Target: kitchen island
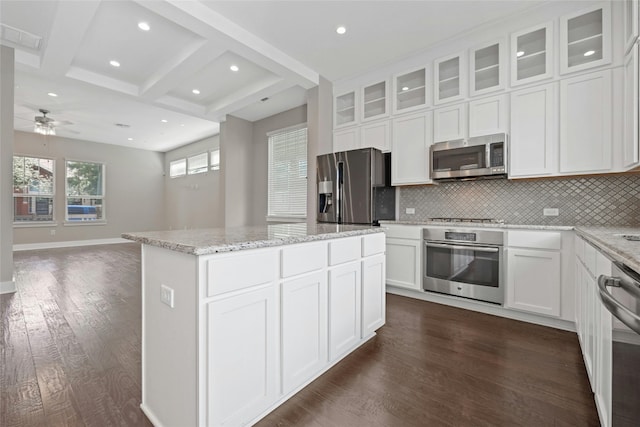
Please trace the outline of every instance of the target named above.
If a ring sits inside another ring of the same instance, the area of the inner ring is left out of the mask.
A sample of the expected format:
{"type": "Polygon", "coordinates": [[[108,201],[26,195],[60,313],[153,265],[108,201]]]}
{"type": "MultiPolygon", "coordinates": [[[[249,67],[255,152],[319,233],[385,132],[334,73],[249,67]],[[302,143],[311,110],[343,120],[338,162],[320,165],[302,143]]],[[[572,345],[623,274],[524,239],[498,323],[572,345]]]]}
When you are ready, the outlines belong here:
{"type": "Polygon", "coordinates": [[[370,338],[385,321],[385,235],[379,227],[304,223],[238,228],[127,233],[122,237],[142,243],[142,409],[155,426],[186,426],[251,425],[281,404],[370,338]]]}

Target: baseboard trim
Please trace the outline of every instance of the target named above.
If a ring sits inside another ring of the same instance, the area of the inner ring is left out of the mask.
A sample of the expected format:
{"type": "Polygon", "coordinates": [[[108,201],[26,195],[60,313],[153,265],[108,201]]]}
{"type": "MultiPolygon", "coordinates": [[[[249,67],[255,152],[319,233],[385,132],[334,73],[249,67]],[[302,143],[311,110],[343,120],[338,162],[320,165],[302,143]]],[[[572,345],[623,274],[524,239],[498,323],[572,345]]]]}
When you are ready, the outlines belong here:
{"type": "Polygon", "coordinates": [[[17,289],[15,285],[15,280],[10,280],[12,281],[8,281],[0,282],[0,294],[14,293],[17,289]]]}
{"type": "Polygon", "coordinates": [[[104,239],[94,239],[84,240],[68,241],[50,242],[26,244],[17,244],[13,245],[13,251],[21,251],[32,250],[47,249],[71,247],[87,246],[108,244],[125,243],[132,241],[121,238],[106,238],[104,239]]]}

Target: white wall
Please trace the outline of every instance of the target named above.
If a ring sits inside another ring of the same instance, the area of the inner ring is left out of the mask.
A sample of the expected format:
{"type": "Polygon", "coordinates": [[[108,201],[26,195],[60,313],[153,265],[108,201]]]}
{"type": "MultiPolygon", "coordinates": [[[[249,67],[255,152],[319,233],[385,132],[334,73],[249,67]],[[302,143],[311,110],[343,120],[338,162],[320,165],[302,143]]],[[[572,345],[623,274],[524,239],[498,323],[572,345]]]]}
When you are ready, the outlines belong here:
{"type": "Polygon", "coordinates": [[[166,227],[170,229],[184,229],[221,227],[225,226],[225,202],[222,176],[224,169],[198,174],[174,178],[169,177],[169,163],[174,160],[183,158],[220,148],[219,134],[165,153],[165,201],[166,227]]]}
{"type": "Polygon", "coordinates": [[[232,116],[227,116],[226,121],[222,122],[220,132],[221,158],[221,170],[223,170],[223,185],[225,197],[224,207],[225,211],[225,227],[241,226],[251,224],[252,205],[251,188],[253,181],[252,159],[254,155],[252,143],[253,135],[253,127],[251,122],[232,116]]]}
{"type": "Polygon", "coordinates": [[[13,151],[14,89],[14,49],[4,46],[0,46],[0,293],[15,291],[15,285],[13,281],[13,231],[12,224],[13,220],[12,199],[12,155],[13,151]]]}
{"type": "Polygon", "coordinates": [[[22,244],[117,238],[124,232],[160,230],[165,228],[164,211],[164,155],[161,153],[112,145],[38,134],[15,131],[15,154],[55,159],[55,189],[54,214],[56,225],[41,227],[14,227],[14,244],[22,244]],[[65,225],[65,159],[83,161],[99,162],[106,164],[105,209],[106,225],[65,225]]]}

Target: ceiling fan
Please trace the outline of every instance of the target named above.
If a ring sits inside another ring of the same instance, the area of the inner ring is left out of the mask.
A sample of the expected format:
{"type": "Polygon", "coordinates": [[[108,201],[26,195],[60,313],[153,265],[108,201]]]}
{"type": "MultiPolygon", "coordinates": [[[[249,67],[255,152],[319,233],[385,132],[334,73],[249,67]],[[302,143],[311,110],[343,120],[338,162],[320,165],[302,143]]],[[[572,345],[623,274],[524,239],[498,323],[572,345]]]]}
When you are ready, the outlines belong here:
{"type": "Polygon", "coordinates": [[[44,135],[56,135],[54,124],[54,120],[46,115],[51,111],[44,109],[39,109],[39,112],[42,113],[42,116],[35,116],[34,121],[35,121],[34,126],[34,132],[44,135]]]}

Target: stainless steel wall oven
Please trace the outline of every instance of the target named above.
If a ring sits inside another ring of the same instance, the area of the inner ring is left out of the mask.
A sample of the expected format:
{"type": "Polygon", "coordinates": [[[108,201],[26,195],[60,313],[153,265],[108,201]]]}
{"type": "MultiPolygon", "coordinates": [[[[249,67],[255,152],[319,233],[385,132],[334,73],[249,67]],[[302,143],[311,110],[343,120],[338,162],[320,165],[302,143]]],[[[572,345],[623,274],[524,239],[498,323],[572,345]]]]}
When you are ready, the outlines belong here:
{"type": "Polygon", "coordinates": [[[423,290],[453,295],[499,304],[504,303],[504,277],[503,250],[504,232],[495,230],[449,229],[442,228],[425,228],[423,232],[424,245],[423,290]]]}

